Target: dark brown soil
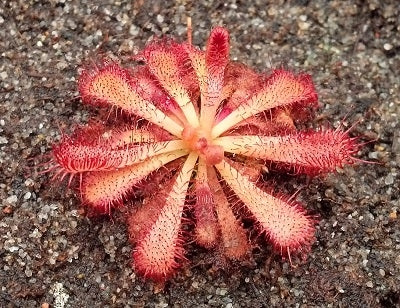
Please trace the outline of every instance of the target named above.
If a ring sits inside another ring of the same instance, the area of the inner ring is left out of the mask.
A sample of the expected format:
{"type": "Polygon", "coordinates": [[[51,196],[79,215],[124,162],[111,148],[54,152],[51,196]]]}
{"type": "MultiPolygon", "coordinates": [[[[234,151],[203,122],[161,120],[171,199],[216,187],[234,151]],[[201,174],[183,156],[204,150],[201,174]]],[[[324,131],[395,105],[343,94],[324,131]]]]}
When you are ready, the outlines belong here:
{"type": "Polygon", "coordinates": [[[2,0],[0,8],[0,307],[7,307],[96,307],[400,307],[400,203],[399,199],[400,157],[400,54],[400,6],[397,0],[333,1],[320,0],[264,1],[154,1],[2,0]],[[283,66],[296,71],[311,73],[318,90],[321,106],[315,125],[350,126],[357,121],[361,122],[350,132],[364,142],[374,140],[363,147],[357,157],[379,164],[359,164],[324,178],[313,178],[307,186],[304,178],[289,178],[284,186],[294,191],[305,186],[299,197],[311,212],[320,216],[316,242],[306,262],[299,262],[295,268],[271,253],[268,247],[255,248],[253,261],[235,264],[223,270],[213,267],[213,254],[194,246],[187,247],[190,261],[162,292],[155,292],[154,286],[133,274],[129,246],[121,217],[89,219],[79,214],[79,196],[53,181],[50,176],[37,174],[32,167],[40,155],[49,151],[52,143],[60,137],[60,128],[87,121],[90,110],[79,103],[76,84],[77,70],[81,63],[104,54],[126,61],[153,36],[169,35],[185,40],[187,16],[192,16],[194,44],[203,46],[212,25],[224,25],[231,31],[231,57],[260,70],[283,66]]]}

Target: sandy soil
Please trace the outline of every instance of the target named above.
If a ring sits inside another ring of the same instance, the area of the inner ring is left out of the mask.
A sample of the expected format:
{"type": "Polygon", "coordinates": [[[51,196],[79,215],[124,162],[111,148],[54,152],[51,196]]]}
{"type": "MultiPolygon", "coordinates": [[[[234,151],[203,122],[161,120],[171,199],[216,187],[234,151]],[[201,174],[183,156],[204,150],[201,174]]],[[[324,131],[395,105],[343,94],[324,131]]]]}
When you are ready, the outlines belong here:
{"type": "Polygon", "coordinates": [[[400,6],[398,1],[332,1],[318,0],[274,1],[273,5],[264,1],[100,1],[54,0],[47,1],[1,0],[0,8],[0,307],[7,307],[114,307],[400,307],[400,203],[399,199],[400,155],[400,77],[400,6]],[[284,177],[275,179],[289,192],[304,187],[299,197],[311,212],[320,214],[316,241],[306,262],[294,268],[277,256],[272,255],[269,247],[255,248],[253,261],[237,263],[223,270],[213,267],[214,255],[195,246],[189,246],[188,258],[192,261],[168,284],[163,292],[155,292],[154,285],[136,276],[130,266],[130,249],[121,217],[90,219],[79,214],[79,197],[62,185],[52,182],[50,175],[38,175],[32,168],[38,156],[49,151],[52,143],[60,137],[60,128],[88,121],[89,108],[81,106],[76,89],[77,70],[81,63],[102,54],[125,61],[153,36],[170,35],[185,40],[187,16],[192,16],[194,44],[203,46],[212,25],[224,25],[231,31],[231,57],[261,70],[283,66],[296,71],[305,71],[312,74],[319,93],[321,108],[313,124],[351,127],[357,120],[361,122],[350,132],[363,142],[376,140],[365,145],[358,155],[360,159],[374,161],[380,164],[360,164],[324,178],[313,178],[307,186],[304,177],[284,177]]]}

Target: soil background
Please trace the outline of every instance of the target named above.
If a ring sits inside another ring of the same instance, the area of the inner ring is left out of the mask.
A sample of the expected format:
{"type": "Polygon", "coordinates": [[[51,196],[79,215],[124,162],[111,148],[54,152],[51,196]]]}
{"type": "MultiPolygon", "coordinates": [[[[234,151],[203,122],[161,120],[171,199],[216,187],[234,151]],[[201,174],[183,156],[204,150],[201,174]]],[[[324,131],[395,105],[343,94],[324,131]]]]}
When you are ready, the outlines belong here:
{"type": "Polygon", "coordinates": [[[398,1],[327,1],[323,0],[263,1],[98,1],[58,0],[46,1],[0,1],[0,307],[141,307],[400,307],[400,203],[399,199],[400,155],[400,77],[400,5],[398,1]],[[79,197],[65,185],[51,180],[51,174],[37,174],[35,165],[62,133],[77,123],[84,123],[97,112],[80,103],[76,82],[78,68],[84,62],[104,55],[129,64],[129,57],[155,36],[173,36],[180,40],[186,40],[186,17],[192,16],[194,45],[203,47],[212,26],[225,25],[231,33],[231,57],[261,71],[280,67],[311,73],[318,91],[321,107],[312,123],[316,126],[349,127],[359,121],[350,133],[366,143],[356,157],[378,164],[362,163],[340,170],[338,174],[310,179],[276,175],[277,188],[293,192],[302,187],[299,197],[309,211],[320,216],[315,243],[307,260],[293,267],[273,254],[267,244],[255,249],[253,259],[221,268],[215,266],[215,254],[193,245],[188,246],[188,262],[161,292],[152,284],[135,275],[131,267],[130,250],[121,215],[91,219],[81,214],[79,197]]]}

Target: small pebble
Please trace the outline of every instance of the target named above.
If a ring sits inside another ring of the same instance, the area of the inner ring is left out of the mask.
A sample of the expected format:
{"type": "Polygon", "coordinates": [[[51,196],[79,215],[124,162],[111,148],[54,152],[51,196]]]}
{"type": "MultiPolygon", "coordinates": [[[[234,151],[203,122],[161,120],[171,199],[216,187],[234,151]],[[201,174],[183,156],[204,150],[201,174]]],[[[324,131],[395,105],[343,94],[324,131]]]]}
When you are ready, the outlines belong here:
{"type": "Polygon", "coordinates": [[[8,142],[7,138],[2,136],[0,138],[0,144],[7,144],[8,142]]]}
{"type": "Polygon", "coordinates": [[[15,195],[11,195],[13,196],[8,197],[6,200],[7,203],[12,204],[17,202],[18,200],[17,196],[15,195]]]}
{"type": "Polygon", "coordinates": [[[400,265],[400,254],[396,257],[395,262],[395,264],[398,265],[400,265]]]}
{"type": "Polygon", "coordinates": [[[274,6],[271,6],[268,10],[267,12],[269,16],[273,16],[277,15],[278,11],[277,10],[274,6]]]}
{"type": "Polygon", "coordinates": [[[309,29],[311,25],[311,24],[307,22],[300,21],[299,20],[298,25],[300,29],[301,30],[305,31],[309,29]]]}
{"type": "Polygon", "coordinates": [[[26,192],[23,198],[25,199],[23,200],[29,200],[30,199],[32,194],[30,193],[32,192],[26,192]]]}
{"type": "Polygon", "coordinates": [[[392,220],[398,219],[397,218],[397,213],[395,210],[393,211],[389,214],[389,218],[392,220]]]}
{"type": "Polygon", "coordinates": [[[391,50],[393,47],[393,45],[389,43],[385,43],[383,46],[383,48],[387,51],[391,50]]]}
{"type": "Polygon", "coordinates": [[[164,19],[164,17],[162,15],[158,14],[156,18],[158,23],[163,23],[164,19]]]}

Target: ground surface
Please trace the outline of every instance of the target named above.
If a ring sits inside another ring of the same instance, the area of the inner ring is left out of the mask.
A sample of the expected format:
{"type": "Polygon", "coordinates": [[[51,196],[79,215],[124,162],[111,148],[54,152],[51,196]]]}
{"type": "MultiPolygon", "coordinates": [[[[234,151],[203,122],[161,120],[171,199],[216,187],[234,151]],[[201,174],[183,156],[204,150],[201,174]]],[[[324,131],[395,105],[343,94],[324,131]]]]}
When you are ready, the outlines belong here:
{"type": "Polygon", "coordinates": [[[83,1],[54,0],[48,1],[0,0],[0,307],[39,307],[47,303],[54,307],[367,307],[400,307],[400,209],[399,193],[400,161],[400,55],[400,7],[397,1],[331,1],[317,0],[277,1],[271,6],[262,1],[132,1],[83,1]],[[135,276],[130,265],[130,250],[121,217],[89,219],[79,214],[79,197],[62,185],[51,182],[49,175],[37,175],[31,167],[37,160],[29,160],[49,150],[52,144],[60,135],[59,127],[68,127],[73,123],[87,121],[89,109],[80,104],[76,90],[77,69],[83,61],[103,53],[126,61],[136,49],[142,47],[151,36],[167,34],[185,40],[187,15],[192,16],[194,44],[203,46],[212,25],[224,25],[230,30],[233,58],[262,70],[283,65],[297,71],[303,70],[312,74],[320,96],[321,108],[314,124],[337,126],[343,119],[346,127],[358,120],[362,121],[352,131],[352,135],[360,135],[362,141],[377,140],[366,145],[359,154],[359,158],[380,162],[347,168],[337,175],[313,179],[307,186],[304,178],[283,177],[274,179],[290,191],[304,187],[299,197],[311,212],[320,214],[316,241],[307,261],[293,268],[277,257],[272,257],[269,248],[254,249],[254,260],[222,270],[213,267],[213,255],[196,247],[189,247],[188,258],[192,260],[166,287],[163,292],[155,293],[153,285],[135,276]]]}

